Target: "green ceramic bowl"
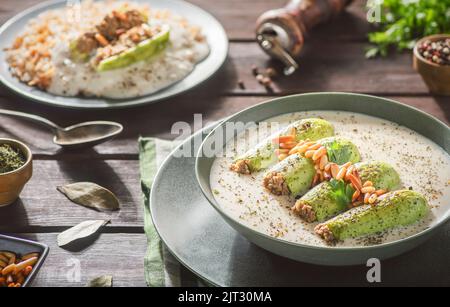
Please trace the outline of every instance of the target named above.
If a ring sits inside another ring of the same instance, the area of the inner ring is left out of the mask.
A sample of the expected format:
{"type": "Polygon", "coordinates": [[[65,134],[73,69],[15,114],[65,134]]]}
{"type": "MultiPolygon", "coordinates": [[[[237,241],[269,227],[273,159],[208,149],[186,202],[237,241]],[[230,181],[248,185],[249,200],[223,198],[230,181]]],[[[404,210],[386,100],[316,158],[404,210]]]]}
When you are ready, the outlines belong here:
{"type": "MultiPolygon", "coordinates": [[[[436,219],[428,229],[404,239],[373,246],[349,247],[323,247],[294,243],[271,237],[246,226],[223,211],[215,199],[209,181],[211,168],[215,158],[210,156],[201,155],[204,146],[212,141],[227,122],[259,122],[279,115],[301,111],[326,110],[346,111],[365,114],[392,121],[416,131],[442,147],[446,152],[450,154],[450,127],[433,117],[419,110],[392,100],[366,95],[346,93],[313,93],[289,96],[275,99],[246,109],[232,116],[223,122],[208,135],[201,146],[196,163],[196,176],[202,191],[207,199],[226,221],[230,225],[250,241],[266,250],[285,257],[304,262],[323,265],[353,265],[365,263],[370,258],[386,259],[400,254],[412,249],[425,241],[450,219],[450,209],[436,219]]],[[[235,136],[225,136],[225,143],[231,140],[235,136]]],[[[216,152],[220,153],[223,148],[217,148],[216,152]]]]}

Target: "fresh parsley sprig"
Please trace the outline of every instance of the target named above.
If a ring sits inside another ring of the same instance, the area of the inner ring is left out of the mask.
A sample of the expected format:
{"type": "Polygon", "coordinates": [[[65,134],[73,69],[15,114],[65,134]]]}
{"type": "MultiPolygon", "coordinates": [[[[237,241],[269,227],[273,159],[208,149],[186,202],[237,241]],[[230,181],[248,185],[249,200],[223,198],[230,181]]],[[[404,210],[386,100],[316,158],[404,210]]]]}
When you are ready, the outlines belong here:
{"type": "Polygon", "coordinates": [[[412,49],[417,39],[429,35],[441,33],[450,33],[450,0],[382,0],[378,1],[381,6],[381,15],[380,30],[375,32],[369,33],[368,37],[373,46],[367,49],[365,57],[369,58],[380,55],[385,57],[393,46],[399,51],[407,49],[412,49]]]}
{"type": "Polygon", "coordinates": [[[346,183],[342,180],[331,179],[330,181],[332,197],[334,198],[337,203],[343,206],[346,206],[352,202],[352,198],[353,194],[355,191],[351,185],[346,183]]]}

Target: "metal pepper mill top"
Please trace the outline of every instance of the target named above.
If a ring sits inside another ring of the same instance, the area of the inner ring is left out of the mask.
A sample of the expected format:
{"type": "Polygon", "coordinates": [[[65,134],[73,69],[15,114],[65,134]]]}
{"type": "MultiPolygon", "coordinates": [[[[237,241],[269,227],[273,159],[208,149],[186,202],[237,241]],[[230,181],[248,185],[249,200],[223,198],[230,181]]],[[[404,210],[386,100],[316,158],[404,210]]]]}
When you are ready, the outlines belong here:
{"type": "Polygon", "coordinates": [[[292,0],[283,8],[269,11],[260,16],[257,21],[256,36],[258,42],[264,51],[272,57],[280,60],[285,64],[284,75],[290,75],[298,68],[298,64],[295,59],[299,55],[304,43],[304,38],[311,29],[318,24],[326,22],[343,11],[353,0],[292,0]]]}

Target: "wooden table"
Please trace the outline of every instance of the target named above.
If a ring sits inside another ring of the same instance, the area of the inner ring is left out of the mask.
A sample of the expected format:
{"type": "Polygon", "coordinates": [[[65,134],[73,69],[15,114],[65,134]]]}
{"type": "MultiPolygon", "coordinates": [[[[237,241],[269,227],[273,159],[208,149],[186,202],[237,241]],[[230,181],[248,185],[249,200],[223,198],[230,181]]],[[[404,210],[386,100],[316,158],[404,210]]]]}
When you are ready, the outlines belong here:
{"type": "MultiPolygon", "coordinates": [[[[61,151],[51,141],[51,135],[45,130],[33,124],[4,117],[0,118],[0,136],[20,139],[30,146],[35,155],[34,176],[24,190],[20,200],[12,206],[0,210],[0,232],[15,234],[49,244],[51,251],[45,265],[35,281],[34,286],[83,286],[87,280],[102,274],[113,274],[116,286],[144,286],[143,269],[143,257],[146,246],[146,239],[143,232],[143,217],[139,179],[137,139],[140,135],[173,138],[170,132],[172,124],[177,121],[193,122],[193,113],[202,113],[205,123],[222,118],[244,108],[276,96],[298,93],[322,91],[339,91],[365,93],[391,98],[421,109],[449,124],[450,118],[450,98],[430,96],[421,78],[411,69],[411,54],[393,55],[384,59],[368,60],[364,58],[364,49],[367,44],[366,36],[369,26],[365,20],[364,1],[355,1],[345,14],[332,24],[319,27],[311,36],[303,53],[300,70],[293,77],[277,79],[273,92],[268,92],[253,78],[251,66],[264,67],[277,64],[270,61],[254,41],[254,24],[257,16],[266,10],[282,6],[287,0],[225,0],[221,1],[191,0],[196,4],[214,14],[226,28],[230,41],[229,57],[221,71],[205,84],[182,96],[155,104],[127,110],[105,111],[88,111],[66,110],[39,105],[17,97],[4,89],[0,89],[0,107],[30,112],[45,116],[62,125],[68,125],[82,121],[98,119],[112,120],[124,123],[125,131],[121,136],[113,141],[90,150],[71,153],[61,151]],[[92,181],[107,187],[117,193],[122,205],[122,211],[112,214],[100,213],[82,208],[72,204],[62,195],[56,191],[55,186],[78,181],[92,181]],[[112,224],[106,228],[93,245],[81,251],[71,252],[58,248],[55,242],[58,233],[85,219],[111,219],[112,224]],[[78,260],[81,267],[81,278],[79,282],[66,278],[78,260]],[[238,80],[245,82],[245,89],[239,89],[238,80]]],[[[424,271],[426,276],[416,274],[404,281],[433,283],[450,285],[450,272],[448,266],[424,271]]],[[[2,0],[0,4],[0,24],[17,13],[41,1],[37,0],[2,0]]],[[[436,259],[447,261],[450,254],[450,227],[446,227],[436,240],[445,240],[436,259]]],[[[431,242],[413,251],[413,255],[428,253],[431,242]]],[[[422,266],[433,265],[426,263],[417,263],[422,266]]]]}

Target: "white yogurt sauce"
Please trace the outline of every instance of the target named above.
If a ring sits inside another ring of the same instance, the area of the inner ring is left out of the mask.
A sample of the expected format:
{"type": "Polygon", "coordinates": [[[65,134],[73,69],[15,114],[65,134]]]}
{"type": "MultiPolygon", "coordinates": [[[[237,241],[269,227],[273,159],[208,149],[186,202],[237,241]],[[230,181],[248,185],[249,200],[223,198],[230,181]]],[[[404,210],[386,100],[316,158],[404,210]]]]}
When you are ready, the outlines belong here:
{"type": "MultiPolygon", "coordinates": [[[[94,96],[119,99],[148,95],[156,92],[181,80],[193,71],[196,64],[204,59],[209,53],[209,47],[207,41],[199,41],[193,40],[188,30],[182,27],[178,21],[168,19],[164,22],[170,26],[170,44],[160,55],[147,61],[142,61],[121,69],[117,69],[99,73],[94,70],[89,63],[77,63],[70,60],[67,40],[58,44],[52,52],[52,61],[55,68],[55,73],[47,91],[54,94],[64,96],[76,96],[80,94],[86,96],[94,96]]],[[[74,35],[69,40],[78,37],[74,35]]]]}
{"type": "MultiPolygon", "coordinates": [[[[311,111],[285,115],[268,120],[268,122],[279,122],[281,127],[288,125],[292,121],[312,117],[321,117],[329,121],[334,125],[336,135],[345,137],[353,141],[360,151],[363,161],[377,160],[387,162],[394,166],[399,173],[404,188],[411,188],[423,194],[428,200],[431,206],[431,214],[426,218],[411,226],[397,228],[377,235],[345,240],[336,246],[354,246],[373,245],[393,241],[413,235],[440,221],[450,209],[450,157],[441,147],[414,131],[389,121],[361,114],[331,111],[311,111]]],[[[269,193],[261,186],[265,171],[247,175],[238,174],[229,170],[235,152],[236,144],[249,143],[247,132],[237,137],[237,141],[227,144],[224,157],[218,157],[213,164],[210,179],[211,185],[218,203],[225,212],[243,224],[265,234],[287,241],[316,246],[327,246],[313,231],[317,223],[306,223],[290,211],[295,200],[286,196],[276,196],[269,193]]]]}

